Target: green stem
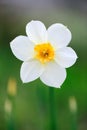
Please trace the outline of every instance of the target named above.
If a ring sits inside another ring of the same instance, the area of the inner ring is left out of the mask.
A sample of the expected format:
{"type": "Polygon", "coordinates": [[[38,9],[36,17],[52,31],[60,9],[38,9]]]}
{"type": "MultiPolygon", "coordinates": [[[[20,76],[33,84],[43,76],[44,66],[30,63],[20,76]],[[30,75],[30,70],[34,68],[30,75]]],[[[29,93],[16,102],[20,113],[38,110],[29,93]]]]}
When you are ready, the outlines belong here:
{"type": "Polygon", "coordinates": [[[8,119],[8,125],[7,123],[8,130],[15,130],[14,126],[14,122],[12,118],[10,117],[9,121],[8,119]]]}
{"type": "Polygon", "coordinates": [[[71,113],[71,130],[77,130],[77,120],[76,113],[71,113]]]}
{"type": "Polygon", "coordinates": [[[49,105],[50,119],[50,130],[57,130],[56,123],[56,110],[55,101],[54,88],[51,88],[50,86],[49,91],[49,105]]]}

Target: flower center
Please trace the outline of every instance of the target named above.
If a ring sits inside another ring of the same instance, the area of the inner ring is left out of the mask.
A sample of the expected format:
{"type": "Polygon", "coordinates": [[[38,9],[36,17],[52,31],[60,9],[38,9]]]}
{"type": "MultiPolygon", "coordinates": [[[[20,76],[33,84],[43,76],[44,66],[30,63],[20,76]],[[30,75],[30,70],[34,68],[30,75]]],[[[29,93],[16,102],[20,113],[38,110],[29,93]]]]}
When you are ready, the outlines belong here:
{"type": "Polygon", "coordinates": [[[39,60],[41,63],[45,63],[54,59],[54,50],[53,46],[49,43],[45,43],[41,44],[37,44],[34,48],[35,54],[35,58],[39,60]]]}

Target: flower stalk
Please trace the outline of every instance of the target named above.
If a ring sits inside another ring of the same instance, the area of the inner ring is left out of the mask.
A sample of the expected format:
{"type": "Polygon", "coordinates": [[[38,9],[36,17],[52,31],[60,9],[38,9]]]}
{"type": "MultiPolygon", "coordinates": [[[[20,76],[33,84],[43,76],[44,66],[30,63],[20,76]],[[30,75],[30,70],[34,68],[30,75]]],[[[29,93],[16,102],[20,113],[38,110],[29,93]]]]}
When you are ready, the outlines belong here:
{"type": "Polygon", "coordinates": [[[56,121],[56,112],[55,99],[55,94],[54,96],[55,92],[54,94],[54,88],[50,87],[49,90],[49,107],[50,117],[49,115],[50,119],[50,130],[57,130],[56,121]]]}

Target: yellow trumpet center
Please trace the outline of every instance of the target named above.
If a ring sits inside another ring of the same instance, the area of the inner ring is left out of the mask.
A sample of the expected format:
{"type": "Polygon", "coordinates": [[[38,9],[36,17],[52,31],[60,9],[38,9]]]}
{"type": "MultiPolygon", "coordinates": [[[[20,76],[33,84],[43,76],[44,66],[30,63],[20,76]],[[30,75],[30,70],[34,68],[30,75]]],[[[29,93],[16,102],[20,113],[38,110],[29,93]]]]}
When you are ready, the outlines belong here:
{"type": "Polygon", "coordinates": [[[45,43],[41,44],[37,44],[34,48],[35,54],[35,58],[39,60],[41,63],[45,63],[54,59],[54,50],[53,46],[49,43],[45,43]]]}

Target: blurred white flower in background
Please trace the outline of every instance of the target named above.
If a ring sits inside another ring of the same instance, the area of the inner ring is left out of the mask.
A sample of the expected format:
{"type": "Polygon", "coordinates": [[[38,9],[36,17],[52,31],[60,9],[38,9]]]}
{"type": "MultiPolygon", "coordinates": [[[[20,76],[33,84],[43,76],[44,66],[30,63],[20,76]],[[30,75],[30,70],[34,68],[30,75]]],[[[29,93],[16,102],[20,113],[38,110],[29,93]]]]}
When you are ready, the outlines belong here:
{"type": "Polygon", "coordinates": [[[4,107],[5,111],[7,114],[11,114],[12,110],[12,104],[10,100],[8,99],[6,99],[5,102],[4,107]]]}
{"type": "Polygon", "coordinates": [[[27,36],[19,36],[14,39],[10,44],[11,48],[13,53],[18,59],[23,61],[23,63],[21,67],[20,74],[21,78],[24,84],[25,83],[30,82],[40,77],[40,80],[45,84],[49,86],[59,88],[62,84],[64,81],[66,77],[66,72],[65,68],[72,66],[76,61],[77,57],[76,53],[75,52],[72,48],[66,46],[69,44],[69,43],[71,39],[71,33],[67,27],[59,23],[54,24],[50,26],[46,31],[46,27],[45,26],[42,22],[38,21],[32,21],[28,23],[26,27],[26,32],[27,36]]]}
{"type": "Polygon", "coordinates": [[[69,98],[69,106],[70,110],[72,113],[76,113],[77,111],[77,102],[74,96],[73,96],[69,98]]]}

